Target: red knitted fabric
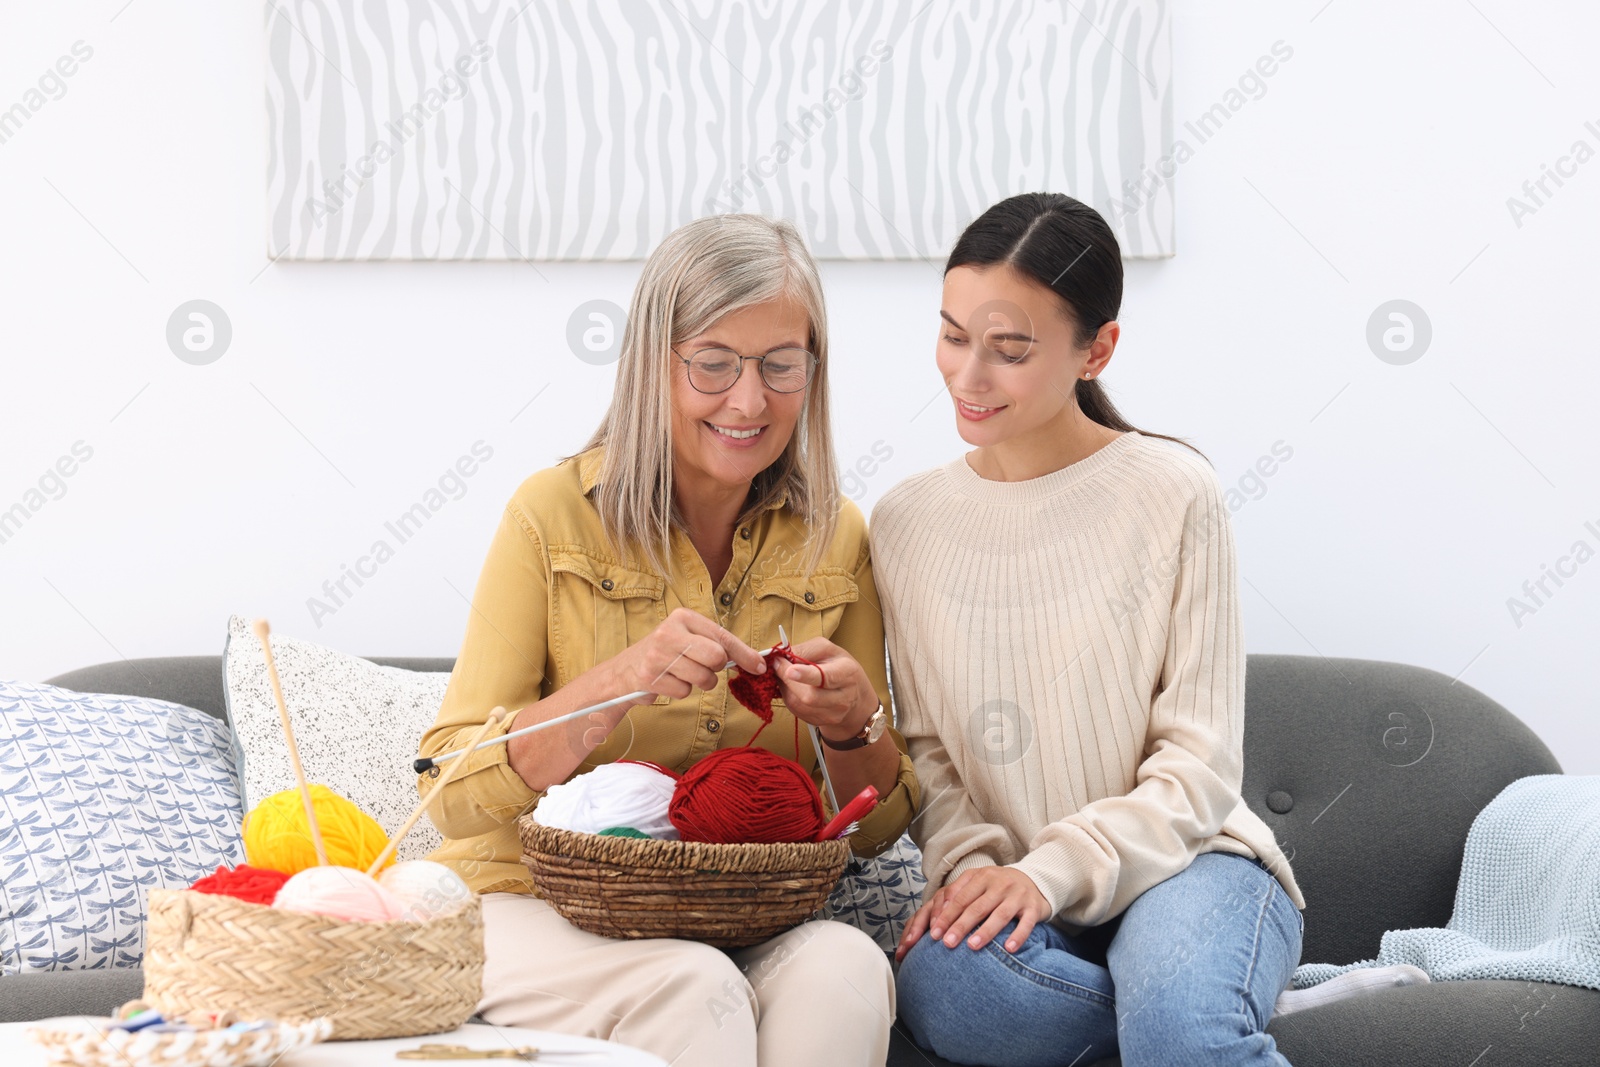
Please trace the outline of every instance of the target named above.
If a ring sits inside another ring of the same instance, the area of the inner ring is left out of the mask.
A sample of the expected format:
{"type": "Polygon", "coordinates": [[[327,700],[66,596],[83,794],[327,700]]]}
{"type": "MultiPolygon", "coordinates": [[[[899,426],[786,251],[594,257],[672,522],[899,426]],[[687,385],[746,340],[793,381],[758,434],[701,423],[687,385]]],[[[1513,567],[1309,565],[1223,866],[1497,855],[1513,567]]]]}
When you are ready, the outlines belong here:
{"type": "Polygon", "coordinates": [[[249,902],[270,906],[279,890],[290,876],[276,870],[257,868],[242,864],[233,869],[219,866],[214,874],[202,877],[190,887],[193,891],[217,895],[226,895],[249,902]]]}
{"type": "MultiPolygon", "coordinates": [[[[800,663],[817,667],[825,686],[825,674],[819,665],[797,654],[787,644],[773,647],[765,657],[768,670],[762,674],[747,674],[739,669],[729,680],[729,690],[738,702],[761,719],[762,725],[751,738],[750,745],[773,720],[772,701],[779,693],[779,684],[774,667],[775,661],[781,658],[793,663],[800,663]]],[[[795,724],[795,751],[798,760],[798,718],[795,724]]]]}
{"type": "Polygon", "coordinates": [[[711,752],[688,769],[681,777],[669,806],[669,818],[683,840],[716,843],[769,843],[815,841],[827,822],[821,799],[813,780],[798,764],[764,748],[744,746],[711,752]]]}

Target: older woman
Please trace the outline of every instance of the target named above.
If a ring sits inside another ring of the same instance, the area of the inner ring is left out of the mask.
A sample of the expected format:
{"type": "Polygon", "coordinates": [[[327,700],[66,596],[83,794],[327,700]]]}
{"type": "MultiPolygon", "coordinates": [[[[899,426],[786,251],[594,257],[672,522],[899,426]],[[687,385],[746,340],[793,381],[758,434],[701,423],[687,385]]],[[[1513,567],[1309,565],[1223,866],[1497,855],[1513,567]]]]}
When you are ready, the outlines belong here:
{"type": "Polygon", "coordinates": [[[584,452],[526,479],[504,510],[477,587],[461,651],[436,723],[422,739],[423,756],[460,747],[497,704],[517,711],[497,729],[510,731],[630,692],[648,690],[655,698],[478,751],[434,808],[437,827],[450,839],[436,855],[483,895],[487,953],[481,1014],[491,1022],[609,1038],[654,1052],[676,1065],[883,1064],[894,1010],[893,978],[884,955],[867,935],[841,923],[813,921],[751,948],[727,952],[684,940],[611,940],[578,930],[532,892],[514,824],[553,785],[617,758],[648,760],[681,772],[712,751],[749,742],[761,722],[730,697],[724,665],[759,673],[782,624],[799,652],[821,668],[778,663],[781,704],[756,743],[798,761],[820,782],[813,746],[795,743],[794,718],[818,727],[835,791],[851,797],[871,783],[885,799],[849,839],[859,856],[881,852],[907,829],[919,794],[902,737],[889,727],[884,640],[862,514],[838,493],[828,418],[826,316],[816,267],[791,225],[744,214],[698,219],[668,236],[647,261],[632,301],[612,405],[584,452]]]}

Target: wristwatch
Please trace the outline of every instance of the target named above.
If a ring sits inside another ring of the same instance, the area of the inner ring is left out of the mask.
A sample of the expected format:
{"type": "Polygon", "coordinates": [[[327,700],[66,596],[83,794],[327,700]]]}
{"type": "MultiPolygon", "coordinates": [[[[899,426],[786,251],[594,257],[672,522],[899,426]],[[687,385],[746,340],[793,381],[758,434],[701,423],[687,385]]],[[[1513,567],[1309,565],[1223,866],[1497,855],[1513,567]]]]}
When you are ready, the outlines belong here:
{"type": "Polygon", "coordinates": [[[880,740],[888,725],[888,718],[880,701],[876,711],[869,718],[860,732],[844,741],[834,741],[819,733],[825,745],[835,750],[846,751],[861,748],[880,740]]]}

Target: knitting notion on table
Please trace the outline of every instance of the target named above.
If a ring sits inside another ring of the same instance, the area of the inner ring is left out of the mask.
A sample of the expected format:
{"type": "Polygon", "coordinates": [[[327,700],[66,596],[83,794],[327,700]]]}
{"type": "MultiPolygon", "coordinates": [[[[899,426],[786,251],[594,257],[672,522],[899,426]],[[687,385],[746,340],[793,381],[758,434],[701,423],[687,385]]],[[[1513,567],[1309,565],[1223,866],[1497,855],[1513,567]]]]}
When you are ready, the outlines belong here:
{"type": "Polygon", "coordinates": [[[469,455],[463,455],[424,492],[419,500],[383,525],[387,536],[375,539],[366,553],[357,558],[353,564],[341,564],[341,574],[322,583],[322,596],[307,597],[306,606],[316,627],[320,628],[326,618],[338,612],[368,580],[376,576],[379,567],[395,557],[397,547],[411,540],[429,520],[452,500],[458,500],[466,495],[469,479],[494,455],[493,448],[481,439],[472,444],[469,455]]]}
{"type": "Polygon", "coordinates": [[[69,489],[67,480],[77,472],[81,464],[87,462],[94,454],[93,449],[82,439],[71,445],[70,454],[62,456],[38,478],[36,485],[26,490],[18,501],[0,513],[0,545],[9,542],[29,520],[50,502],[64,497],[69,489]]]}

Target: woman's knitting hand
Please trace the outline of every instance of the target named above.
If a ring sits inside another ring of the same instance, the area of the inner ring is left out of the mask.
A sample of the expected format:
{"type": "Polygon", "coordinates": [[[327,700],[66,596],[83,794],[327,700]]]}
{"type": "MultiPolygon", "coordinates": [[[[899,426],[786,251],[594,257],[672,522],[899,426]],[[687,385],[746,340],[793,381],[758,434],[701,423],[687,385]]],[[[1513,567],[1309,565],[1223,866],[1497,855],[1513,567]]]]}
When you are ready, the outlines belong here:
{"type": "Polygon", "coordinates": [[[645,691],[675,699],[687,698],[695,689],[712,690],[720,683],[723,669],[730,660],[747,673],[760,674],[766,670],[765,662],[757,652],[719,624],[687,608],[677,608],[649,634],[603,664],[612,674],[611,685],[617,693],[645,691]]]}
{"type": "Polygon", "coordinates": [[[941,888],[920,908],[907,925],[896,951],[896,959],[900,961],[925,932],[949,948],[955,948],[965,937],[968,948],[981,949],[1014,919],[1017,924],[1004,946],[1008,952],[1015,952],[1022,946],[1037,922],[1050,918],[1049,904],[1028,874],[1014,868],[999,866],[987,866],[968,870],[941,888]]]}
{"type": "Polygon", "coordinates": [[[774,660],[774,669],[785,705],[795,717],[818,728],[826,739],[844,741],[860,732],[879,704],[879,698],[864,669],[848,652],[825,638],[813,638],[793,647],[795,653],[816,665],[793,663],[779,658],[774,660]]]}

